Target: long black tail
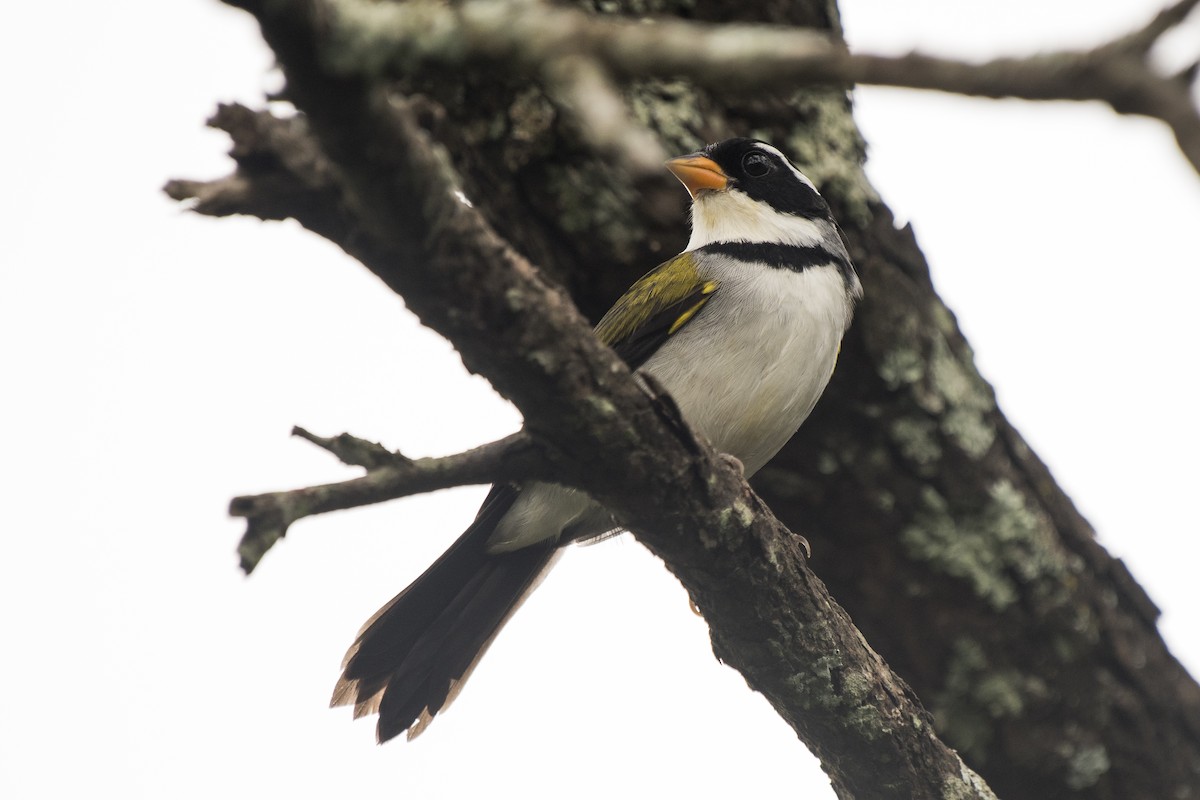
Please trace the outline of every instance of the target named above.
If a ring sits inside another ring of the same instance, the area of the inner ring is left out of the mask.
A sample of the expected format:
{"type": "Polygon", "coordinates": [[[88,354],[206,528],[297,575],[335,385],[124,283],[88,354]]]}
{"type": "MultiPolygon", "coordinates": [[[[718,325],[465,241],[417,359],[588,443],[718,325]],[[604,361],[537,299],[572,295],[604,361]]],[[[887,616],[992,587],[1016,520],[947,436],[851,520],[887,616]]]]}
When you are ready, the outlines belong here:
{"type": "Polygon", "coordinates": [[[455,543],[415,581],[368,620],[343,660],[343,673],[334,689],[331,706],[354,704],[356,718],[378,711],[377,737],[381,743],[407,730],[411,739],[425,729],[436,713],[451,702],[497,633],[550,566],[556,551],[553,543],[495,555],[487,553],[486,541],[518,495],[517,488],[497,485],[488,496],[473,523],[455,543]]]}

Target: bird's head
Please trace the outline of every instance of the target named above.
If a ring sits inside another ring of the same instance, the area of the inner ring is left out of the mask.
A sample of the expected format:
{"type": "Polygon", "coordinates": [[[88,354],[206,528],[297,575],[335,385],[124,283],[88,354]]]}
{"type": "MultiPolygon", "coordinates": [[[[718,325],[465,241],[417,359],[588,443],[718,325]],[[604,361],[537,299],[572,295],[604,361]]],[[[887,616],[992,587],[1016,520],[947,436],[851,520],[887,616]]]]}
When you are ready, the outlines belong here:
{"type": "Polygon", "coordinates": [[[746,138],[733,138],[709,145],[701,151],[669,160],[665,165],[687,188],[693,200],[692,217],[693,230],[688,250],[716,242],[762,242],[812,246],[837,236],[828,205],[810,180],[776,148],[764,142],[746,138]]]}

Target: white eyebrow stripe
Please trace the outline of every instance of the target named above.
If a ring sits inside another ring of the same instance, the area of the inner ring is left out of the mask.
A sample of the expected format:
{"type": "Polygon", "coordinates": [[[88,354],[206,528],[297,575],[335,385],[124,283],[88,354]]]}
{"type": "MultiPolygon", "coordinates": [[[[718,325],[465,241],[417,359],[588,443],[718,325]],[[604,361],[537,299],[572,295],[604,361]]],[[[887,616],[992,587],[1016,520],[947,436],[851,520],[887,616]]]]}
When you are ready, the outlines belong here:
{"type": "Polygon", "coordinates": [[[795,176],[815,192],[817,192],[816,187],[809,178],[797,169],[783,153],[773,146],[762,142],[756,142],[754,146],[761,150],[777,157],[784,165],[788,167],[795,176]]]}

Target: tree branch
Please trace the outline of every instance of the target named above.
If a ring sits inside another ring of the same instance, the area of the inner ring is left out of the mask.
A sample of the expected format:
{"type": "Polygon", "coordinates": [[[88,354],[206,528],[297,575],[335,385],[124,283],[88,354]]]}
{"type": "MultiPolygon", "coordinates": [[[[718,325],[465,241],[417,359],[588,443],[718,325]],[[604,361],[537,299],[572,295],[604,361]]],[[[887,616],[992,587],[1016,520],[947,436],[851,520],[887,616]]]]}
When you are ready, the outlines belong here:
{"type": "Polygon", "coordinates": [[[351,480],[290,490],[232,498],[229,515],[247,519],[247,528],[238,546],[242,569],[249,575],[273,544],[285,536],[292,523],[309,516],[384,502],[389,500],[461,485],[488,483],[504,480],[520,481],[547,477],[548,469],[536,445],[522,433],[448,457],[412,459],[347,434],[325,439],[296,427],[293,433],[331,451],[347,464],[368,467],[368,474],[351,480]]]}
{"type": "Polygon", "coordinates": [[[306,440],[330,452],[346,464],[352,466],[360,466],[369,469],[392,465],[409,466],[413,464],[413,460],[397,451],[391,451],[380,444],[359,438],[347,433],[342,433],[335,437],[320,437],[296,425],[292,430],[292,435],[306,440]]]}
{"type": "Polygon", "coordinates": [[[334,44],[326,56],[331,69],[342,75],[408,74],[421,65],[460,66],[478,60],[499,65],[512,74],[537,75],[546,65],[565,57],[592,59],[611,74],[626,80],[682,76],[721,94],[734,94],[753,88],[759,91],[792,90],[799,86],[864,84],[930,90],[990,98],[1010,97],[1038,101],[1101,101],[1118,113],[1152,117],[1170,126],[1185,156],[1200,173],[1200,117],[1187,86],[1153,70],[1146,57],[1151,46],[1190,15],[1200,0],[1180,0],[1137,31],[1089,51],[1064,51],[1023,58],[1001,58],[978,64],[917,54],[894,57],[850,53],[841,42],[815,31],[759,25],[715,25],[677,20],[638,21],[596,17],[576,10],[523,0],[471,0],[454,6],[423,0],[399,4],[340,0],[329,5],[334,44]]]}

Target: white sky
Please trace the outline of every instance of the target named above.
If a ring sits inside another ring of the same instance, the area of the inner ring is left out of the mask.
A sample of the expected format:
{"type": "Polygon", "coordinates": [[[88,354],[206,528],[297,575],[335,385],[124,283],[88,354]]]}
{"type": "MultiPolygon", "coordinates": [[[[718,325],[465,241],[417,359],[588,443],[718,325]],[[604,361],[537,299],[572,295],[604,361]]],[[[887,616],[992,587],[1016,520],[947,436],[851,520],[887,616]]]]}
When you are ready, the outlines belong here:
{"type": "MultiPolygon", "coordinates": [[[[672,577],[628,538],[572,553],[500,638],[457,705],[416,743],[374,747],[372,725],[324,708],[342,655],[359,624],[436,556],[472,517],[482,488],[458,490],[300,523],[248,581],[237,572],[234,548],[242,526],[224,516],[230,496],[351,476],[324,453],[286,436],[292,423],[329,435],[346,429],[417,455],[453,452],[513,431],[519,420],[480,380],[467,377],[446,343],[416,326],[395,296],[332,246],[290,224],[210,220],[183,213],[158,191],[168,176],[215,177],[228,171],[224,137],[201,127],[218,99],[258,103],[272,62],[248,17],[208,0],[25,4],[0,31],[0,74],[6,75],[0,205],[0,350],[7,443],[0,464],[6,509],[0,561],[0,684],[0,797],[188,798],[344,794],[441,798],[487,789],[531,797],[751,796],[772,792],[832,798],[823,774],[765,702],[711,657],[705,630],[672,577]]],[[[871,176],[902,219],[911,220],[1003,406],[1099,530],[1104,545],[1127,561],[1166,613],[1163,626],[1177,654],[1200,669],[1194,561],[1200,552],[1193,490],[1200,439],[1193,378],[1200,182],[1160,126],[1085,107],[970,101],[897,91],[861,90],[858,116],[872,147],[871,176]]],[[[1148,17],[1155,2],[1006,2],[844,0],[851,43],[896,52],[917,45],[970,56],[1094,42],[1148,17]]]]}

